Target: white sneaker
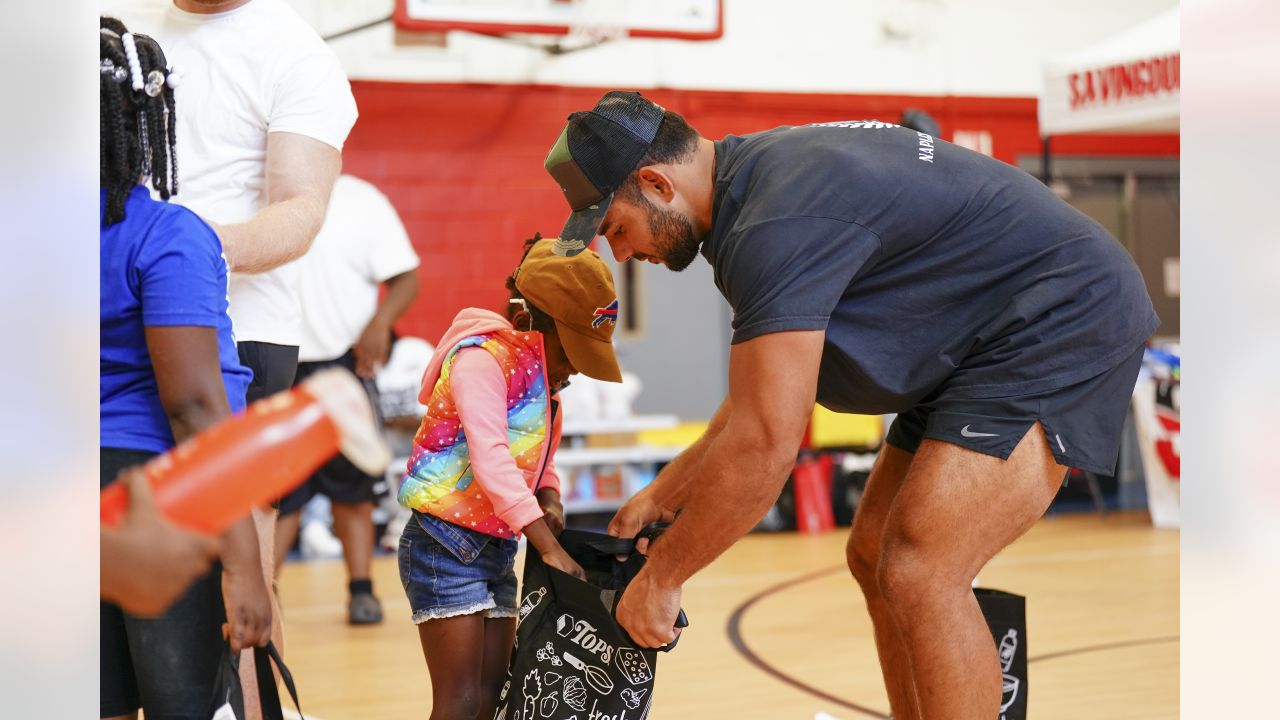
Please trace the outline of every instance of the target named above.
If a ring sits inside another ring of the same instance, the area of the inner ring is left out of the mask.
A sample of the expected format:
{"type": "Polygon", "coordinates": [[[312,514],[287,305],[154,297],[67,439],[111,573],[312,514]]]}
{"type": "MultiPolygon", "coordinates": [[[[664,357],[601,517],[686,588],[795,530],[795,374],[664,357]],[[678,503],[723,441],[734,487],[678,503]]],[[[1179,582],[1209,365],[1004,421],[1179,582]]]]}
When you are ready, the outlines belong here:
{"type": "Polygon", "coordinates": [[[341,557],[343,547],[341,542],[323,522],[313,521],[304,524],[300,532],[300,538],[299,542],[301,554],[308,559],[324,559],[341,557]]]}

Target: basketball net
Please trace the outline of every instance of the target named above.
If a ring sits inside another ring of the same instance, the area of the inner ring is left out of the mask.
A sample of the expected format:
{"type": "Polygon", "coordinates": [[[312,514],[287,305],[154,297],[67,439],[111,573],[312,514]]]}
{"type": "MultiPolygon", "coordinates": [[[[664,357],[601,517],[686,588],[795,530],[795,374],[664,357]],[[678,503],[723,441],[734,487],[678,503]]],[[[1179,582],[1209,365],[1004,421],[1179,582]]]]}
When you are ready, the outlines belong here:
{"type": "Polygon", "coordinates": [[[572,0],[572,10],[568,25],[569,29],[565,37],[552,47],[552,51],[557,54],[585,49],[628,36],[627,20],[630,0],[572,0]]]}

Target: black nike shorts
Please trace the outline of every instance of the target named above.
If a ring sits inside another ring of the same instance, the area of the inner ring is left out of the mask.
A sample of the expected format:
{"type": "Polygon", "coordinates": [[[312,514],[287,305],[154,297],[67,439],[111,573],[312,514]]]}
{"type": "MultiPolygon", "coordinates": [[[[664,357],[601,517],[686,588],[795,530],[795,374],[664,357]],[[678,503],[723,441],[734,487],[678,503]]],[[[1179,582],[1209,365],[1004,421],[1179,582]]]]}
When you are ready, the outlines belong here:
{"type": "Polygon", "coordinates": [[[1117,459],[1122,428],[1143,356],[1141,345],[1135,353],[1113,368],[1085,381],[1063,388],[1031,394],[997,398],[968,398],[951,396],[945,388],[895,418],[886,437],[887,444],[914,454],[924,438],[940,440],[1005,460],[1036,421],[1041,422],[1049,446],[1059,464],[1105,475],[1113,475],[1117,459]]]}

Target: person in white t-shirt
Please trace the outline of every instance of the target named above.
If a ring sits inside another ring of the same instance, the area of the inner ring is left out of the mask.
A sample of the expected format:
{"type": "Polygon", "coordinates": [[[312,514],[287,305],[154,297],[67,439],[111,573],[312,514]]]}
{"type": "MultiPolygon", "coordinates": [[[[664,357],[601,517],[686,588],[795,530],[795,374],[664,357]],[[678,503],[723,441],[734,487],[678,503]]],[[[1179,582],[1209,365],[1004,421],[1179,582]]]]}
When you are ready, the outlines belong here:
{"type": "Polygon", "coordinates": [[[267,393],[290,387],[301,333],[301,313],[296,290],[297,267],[290,262],[304,255],[322,224],[332,187],[341,167],[341,148],[358,115],[349,82],[335,54],[306,22],[282,0],[106,0],[111,13],[163,43],[171,63],[181,70],[182,80],[174,95],[182,117],[177,126],[178,166],[181,203],[215,226],[232,272],[229,295],[235,337],[255,374],[249,400],[263,383],[267,393]]]}
{"type": "MultiPolygon", "coordinates": [[[[305,254],[323,222],[331,188],[341,168],[341,148],[358,115],[347,77],[333,51],[284,0],[103,0],[103,11],[159,41],[182,80],[176,89],[179,202],[198,214],[217,231],[229,269],[229,312],[242,364],[254,371],[247,395],[248,403],[291,387],[296,368],[301,319],[295,284],[296,268],[289,263],[305,254]]],[[[273,576],[274,511],[254,513],[266,579],[273,576]]],[[[241,659],[241,674],[247,697],[257,693],[251,652],[241,659]]],[[[277,612],[273,637],[282,649],[283,637],[277,612]]]]}
{"type": "MultiPolygon", "coordinates": [[[[388,199],[374,185],[353,176],[341,175],[335,184],[326,219],[310,251],[297,262],[299,273],[298,287],[303,318],[297,382],[322,369],[336,365],[349,369],[368,381],[389,358],[393,323],[407,310],[418,292],[418,259],[399,217],[388,199]],[[378,304],[380,286],[386,289],[384,300],[378,304]]],[[[277,573],[299,532],[301,510],[315,494],[325,494],[332,502],[335,531],[342,543],[349,579],[348,621],[354,625],[382,622],[382,609],[373,591],[370,573],[375,531],[371,513],[383,478],[365,474],[339,455],[318,470],[308,482],[281,500],[275,545],[277,573]]]]}

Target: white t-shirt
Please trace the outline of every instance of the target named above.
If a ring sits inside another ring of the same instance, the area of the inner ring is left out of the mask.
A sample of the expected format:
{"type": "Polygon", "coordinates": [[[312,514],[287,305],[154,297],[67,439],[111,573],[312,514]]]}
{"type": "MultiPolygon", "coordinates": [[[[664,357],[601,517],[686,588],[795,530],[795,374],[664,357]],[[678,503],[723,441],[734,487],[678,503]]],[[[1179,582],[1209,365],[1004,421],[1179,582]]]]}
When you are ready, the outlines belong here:
{"type": "Polygon", "coordinates": [[[299,271],[298,290],[303,318],[299,357],[300,361],[320,361],[338,358],[352,348],[376,311],[380,284],[384,281],[418,267],[419,259],[395,210],[385,195],[368,182],[349,175],[341,175],[336,181],[325,222],[308,253],[296,262],[299,271]]]}
{"type": "MultiPolygon", "coordinates": [[[[266,206],[265,173],[267,133],[290,132],[316,139],[340,150],[358,114],[348,80],[335,54],[284,0],[255,0],[225,13],[198,14],[181,11],[168,0],[105,0],[103,13],[120,18],[132,32],[149,35],[159,42],[170,64],[182,67],[182,82],[175,91],[179,188],[175,200],[216,224],[245,222],[266,206]]],[[[301,319],[295,288],[297,270],[292,262],[267,273],[230,275],[230,312],[236,339],[298,345],[301,319]]]]}

